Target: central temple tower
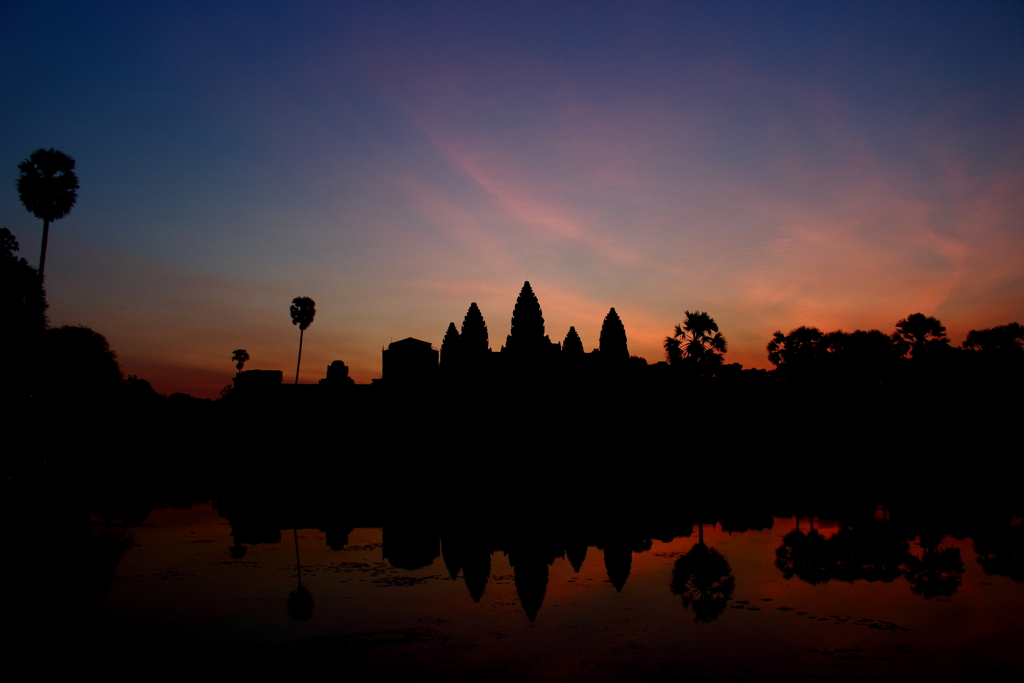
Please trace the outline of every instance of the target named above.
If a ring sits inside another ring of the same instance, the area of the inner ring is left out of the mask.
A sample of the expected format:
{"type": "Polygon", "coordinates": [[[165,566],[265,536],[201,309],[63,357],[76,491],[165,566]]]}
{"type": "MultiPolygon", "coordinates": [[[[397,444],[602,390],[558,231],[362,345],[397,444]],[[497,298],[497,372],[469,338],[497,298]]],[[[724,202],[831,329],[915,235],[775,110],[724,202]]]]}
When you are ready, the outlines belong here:
{"type": "Polygon", "coordinates": [[[525,281],[515,305],[511,323],[511,332],[507,337],[503,352],[519,355],[535,355],[559,350],[558,344],[552,342],[545,333],[543,317],[539,302],[529,282],[525,281]]]}

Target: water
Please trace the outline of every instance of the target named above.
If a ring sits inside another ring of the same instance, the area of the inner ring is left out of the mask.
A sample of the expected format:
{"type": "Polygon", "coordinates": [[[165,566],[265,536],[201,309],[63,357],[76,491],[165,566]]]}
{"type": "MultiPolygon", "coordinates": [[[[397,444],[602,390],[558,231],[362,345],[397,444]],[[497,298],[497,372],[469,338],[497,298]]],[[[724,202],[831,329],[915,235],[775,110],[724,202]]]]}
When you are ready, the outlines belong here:
{"type": "Polygon", "coordinates": [[[141,524],[127,528],[92,515],[92,532],[128,535],[132,546],[120,556],[106,595],[98,602],[91,628],[103,639],[132,643],[132,648],[233,661],[329,662],[347,672],[378,678],[505,681],[636,680],[1020,680],[1024,673],[1024,584],[1021,579],[1021,518],[1001,513],[955,527],[972,533],[905,535],[915,521],[895,521],[885,509],[842,522],[814,517],[758,515],[742,524],[712,519],[702,524],[654,524],[655,532],[582,526],[571,520],[533,520],[524,526],[436,531],[423,526],[337,527],[291,529],[226,505],[204,504],[153,510],[141,524]]]}

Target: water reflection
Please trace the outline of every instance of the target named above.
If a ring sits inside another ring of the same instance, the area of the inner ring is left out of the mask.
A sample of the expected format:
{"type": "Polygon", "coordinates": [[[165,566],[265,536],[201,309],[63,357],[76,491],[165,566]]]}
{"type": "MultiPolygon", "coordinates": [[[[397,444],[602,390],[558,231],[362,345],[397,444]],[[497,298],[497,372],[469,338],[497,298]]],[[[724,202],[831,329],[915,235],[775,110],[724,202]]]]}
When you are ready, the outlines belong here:
{"type": "Polygon", "coordinates": [[[890,582],[901,577],[907,580],[913,592],[927,599],[953,596],[961,584],[964,567],[958,548],[939,548],[944,536],[932,532],[921,536],[918,544],[923,551],[920,557],[911,552],[910,539],[888,524],[872,520],[866,520],[852,528],[845,526],[828,538],[812,527],[808,532],[795,530],[786,535],[776,552],[775,565],[786,579],[797,578],[814,586],[834,580],[852,582],[860,580],[890,582]]]}
{"type": "MultiPolygon", "coordinates": [[[[110,622],[133,627],[162,617],[198,633],[246,628],[264,634],[300,627],[288,638],[327,637],[341,631],[349,643],[419,643],[426,652],[430,633],[440,633],[430,653],[479,651],[481,662],[501,651],[500,639],[517,638],[506,650],[528,656],[548,640],[570,652],[581,642],[594,643],[586,657],[618,662],[629,653],[671,660],[680,641],[727,653],[752,632],[781,648],[843,662],[910,661],[934,642],[962,653],[946,600],[970,607],[972,623],[997,644],[1006,638],[983,630],[989,625],[1001,632],[1019,622],[1023,594],[1005,588],[1021,580],[1022,528],[1013,503],[960,507],[953,512],[898,502],[880,510],[869,502],[825,505],[801,504],[802,520],[793,521],[793,508],[777,502],[681,506],[675,503],[573,516],[480,516],[468,519],[428,512],[411,515],[404,509],[374,514],[330,500],[247,495],[219,500],[205,527],[187,526],[168,545],[144,522],[148,511],[167,504],[124,497],[95,506],[69,501],[51,515],[56,538],[80,538],[75,548],[96,547],[78,556],[76,571],[54,589],[67,598],[74,589],[110,622]],[[144,536],[144,548],[121,555],[133,529],[144,536]],[[188,616],[187,600],[204,600],[201,618],[188,616]],[[983,593],[994,576],[1002,577],[997,600],[983,593]],[[947,635],[928,625],[923,616],[953,630],[947,635]],[[91,593],[83,587],[89,570],[97,580],[91,593]],[[528,646],[524,629],[545,635],[528,646]],[[813,619],[812,643],[799,640],[813,619]],[[101,598],[114,579],[110,599],[101,598]]],[[[167,509],[152,517],[188,519],[187,501],[177,498],[181,510],[167,509]]],[[[59,614],[60,605],[50,602],[27,608],[59,614]]],[[[388,659],[383,645],[374,645],[369,660],[388,659]]],[[[62,580],[51,570],[51,583],[62,580]]],[[[729,669],[735,679],[745,672],[729,669]]]]}
{"type": "Polygon", "coordinates": [[[685,608],[693,611],[695,622],[710,623],[722,615],[732,597],[735,586],[735,582],[730,565],[723,555],[714,548],[710,548],[704,543],[703,524],[698,524],[699,533],[698,542],[684,555],[678,558],[673,566],[670,590],[673,595],[681,596],[685,608]]]}
{"type": "Polygon", "coordinates": [[[1024,581],[1024,526],[1020,522],[1020,518],[1015,518],[1009,529],[987,528],[975,533],[973,544],[978,563],[989,576],[1007,576],[1016,581],[1024,581]]]}
{"type": "Polygon", "coordinates": [[[314,601],[309,591],[302,583],[302,568],[301,564],[297,529],[293,529],[293,537],[296,560],[296,573],[298,584],[295,590],[290,593],[287,602],[287,611],[290,618],[296,621],[308,621],[313,615],[314,601]]]}

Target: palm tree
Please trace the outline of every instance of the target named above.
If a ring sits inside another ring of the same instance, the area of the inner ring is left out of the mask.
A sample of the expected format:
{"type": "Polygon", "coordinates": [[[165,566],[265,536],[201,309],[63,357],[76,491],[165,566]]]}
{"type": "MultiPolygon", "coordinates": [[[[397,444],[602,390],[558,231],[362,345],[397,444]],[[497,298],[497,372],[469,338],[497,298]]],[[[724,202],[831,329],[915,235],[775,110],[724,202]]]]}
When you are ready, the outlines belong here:
{"type": "Polygon", "coordinates": [[[293,325],[299,325],[300,333],[300,339],[297,366],[295,380],[295,384],[298,384],[299,374],[299,369],[301,362],[301,356],[303,336],[304,332],[312,323],[315,315],[315,303],[310,297],[296,297],[292,302],[290,309],[290,313],[293,325]]]}
{"type": "Polygon", "coordinates": [[[67,215],[77,200],[78,179],[73,171],[75,164],[75,160],[63,153],[52,148],[47,150],[41,148],[32,153],[28,158],[19,165],[20,175],[17,181],[17,187],[22,202],[28,211],[44,221],[39,270],[40,279],[44,274],[49,224],[67,215]]]}
{"type": "Polygon", "coordinates": [[[241,372],[245,363],[251,358],[245,349],[237,349],[233,351],[233,355],[231,360],[236,362],[236,369],[241,372]]]}
{"type": "Polygon", "coordinates": [[[664,345],[670,365],[679,363],[685,358],[692,358],[699,362],[714,365],[720,364],[722,360],[721,355],[727,351],[727,342],[720,332],[716,322],[708,313],[699,311],[685,311],[685,322],[675,326],[674,335],[665,338],[664,345]]]}
{"type": "Polygon", "coordinates": [[[938,319],[919,313],[915,313],[899,321],[896,325],[896,331],[893,336],[894,341],[904,356],[908,350],[912,358],[919,358],[935,350],[948,348],[950,343],[946,335],[946,329],[938,319]]]}

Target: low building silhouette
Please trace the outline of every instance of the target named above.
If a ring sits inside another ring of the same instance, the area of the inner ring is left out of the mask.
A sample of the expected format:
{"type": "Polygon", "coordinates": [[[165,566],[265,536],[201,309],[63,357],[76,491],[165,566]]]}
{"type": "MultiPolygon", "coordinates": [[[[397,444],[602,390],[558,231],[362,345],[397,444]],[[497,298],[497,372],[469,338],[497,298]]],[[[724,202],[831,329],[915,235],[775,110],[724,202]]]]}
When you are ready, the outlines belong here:
{"type": "Polygon", "coordinates": [[[438,370],[439,352],[428,342],[409,337],[392,343],[382,353],[382,380],[388,385],[417,385],[430,384],[436,380],[438,370]]]}

